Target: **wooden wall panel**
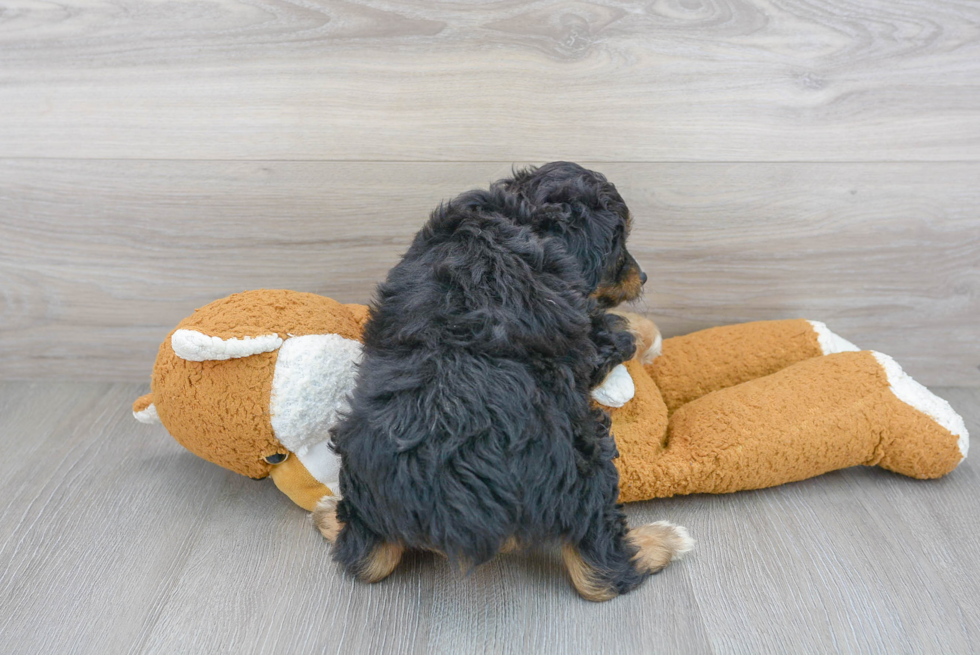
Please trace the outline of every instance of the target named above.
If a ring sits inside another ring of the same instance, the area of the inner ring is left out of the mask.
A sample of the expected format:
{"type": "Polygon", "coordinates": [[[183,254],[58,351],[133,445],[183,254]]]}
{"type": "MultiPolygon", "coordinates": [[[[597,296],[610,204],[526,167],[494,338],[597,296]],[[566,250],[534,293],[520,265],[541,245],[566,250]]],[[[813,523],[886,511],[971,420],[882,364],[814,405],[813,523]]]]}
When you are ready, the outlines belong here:
{"type": "MultiPolygon", "coordinates": [[[[507,174],[511,163],[398,163],[1,160],[0,177],[0,377],[147,380],[159,342],[185,314],[217,297],[248,288],[288,288],[322,293],[346,302],[364,302],[439,200],[507,174]]],[[[891,354],[921,381],[932,384],[979,385],[980,356],[980,165],[972,163],[836,164],[588,163],[615,181],[638,218],[630,247],[652,277],[638,309],[656,318],[668,335],[738,321],[804,316],[822,320],[857,344],[891,354]]]]}
{"type": "Polygon", "coordinates": [[[14,3],[0,17],[0,157],[489,161],[570,159],[598,161],[935,161],[980,159],[980,4],[962,0],[914,0],[866,3],[860,0],[612,0],[543,2],[446,3],[423,0],[322,0],[318,2],[207,0],[179,3],[67,0],[57,3],[14,3]]]}
{"type": "Polygon", "coordinates": [[[56,4],[7,2],[0,18],[0,376],[144,380],[158,338],[193,307],[235,290],[263,286],[314,290],[346,300],[364,300],[438,200],[502,175],[513,161],[578,160],[609,172],[644,219],[633,246],[656,281],[640,308],[656,316],[669,334],[735,321],[806,314],[824,319],[854,341],[892,353],[920,376],[946,384],[980,384],[977,367],[980,152],[980,5],[962,0],[908,0],[898,3],[827,0],[625,0],[447,3],[418,0],[204,0],[192,3],[107,0],[69,0],[56,4]]]}

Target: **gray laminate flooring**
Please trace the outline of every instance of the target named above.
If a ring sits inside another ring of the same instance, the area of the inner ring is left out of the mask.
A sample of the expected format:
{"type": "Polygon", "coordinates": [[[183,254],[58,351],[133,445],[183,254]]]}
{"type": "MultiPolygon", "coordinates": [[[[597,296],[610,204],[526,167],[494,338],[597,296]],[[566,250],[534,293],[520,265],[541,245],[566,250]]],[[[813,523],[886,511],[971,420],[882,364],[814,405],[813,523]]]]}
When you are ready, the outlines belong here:
{"type": "MultiPolygon", "coordinates": [[[[0,443],[6,466],[0,481],[0,649],[5,653],[273,653],[558,653],[969,652],[980,648],[980,476],[970,459],[943,480],[922,482],[875,469],[856,468],[772,489],[721,496],[692,496],[628,506],[632,522],[667,519],[687,526],[699,543],[693,553],[628,595],[603,604],[587,603],[575,594],[554,552],[502,557],[464,577],[432,555],[411,555],[389,579],[372,587],[355,582],[339,570],[305,512],[292,505],[269,481],[252,481],[202,461],[180,448],[161,428],[134,422],[128,404],[147,387],[129,383],[0,383],[0,443]]],[[[940,388],[976,435],[980,426],[980,389],[940,388]]]]}

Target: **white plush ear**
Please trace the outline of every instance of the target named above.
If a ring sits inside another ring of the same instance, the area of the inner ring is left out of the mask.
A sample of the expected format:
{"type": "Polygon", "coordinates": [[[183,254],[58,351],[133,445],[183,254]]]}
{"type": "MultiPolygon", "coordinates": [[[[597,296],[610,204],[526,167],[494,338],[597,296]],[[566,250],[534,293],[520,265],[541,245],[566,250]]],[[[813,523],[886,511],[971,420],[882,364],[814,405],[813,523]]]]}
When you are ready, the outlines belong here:
{"type": "Polygon", "coordinates": [[[175,331],[171,338],[171,345],[176,355],[184,360],[193,361],[202,361],[225,360],[246,357],[257,354],[274,351],[282,345],[283,341],[277,334],[271,334],[254,337],[233,338],[225,339],[206,335],[197,331],[184,329],[180,329],[175,331]]]}
{"type": "Polygon", "coordinates": [[[635,385],[630,374],[625,365],[621,364],[613,368],[605,380],[591,392],[592,398],[601,405],[616,408],[621,407],[635,396],[635,385]]]}

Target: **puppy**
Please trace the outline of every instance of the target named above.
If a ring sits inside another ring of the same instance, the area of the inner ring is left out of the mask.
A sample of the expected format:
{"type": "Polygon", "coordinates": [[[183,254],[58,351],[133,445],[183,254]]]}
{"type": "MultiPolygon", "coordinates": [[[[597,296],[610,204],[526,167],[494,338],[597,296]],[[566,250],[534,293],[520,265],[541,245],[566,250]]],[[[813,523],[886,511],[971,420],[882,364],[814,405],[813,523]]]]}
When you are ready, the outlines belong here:
{"type": "Polygon", "coordinates": [[[335,429],[332,440],[342,459],[339,498],[326,498],[314,515],[323,534],[335,543],[332,556],[363,581],[376,582],[394,571],[405,549],[436,550],[465,568],[483,564],[499,552],[558,540],[574,586],[588,600],[601,601],[629,591],[691,547],[685,530],[663,522],[630,530],[618,500],[618,475],[612,461],[617,455],[607,414],[590,401],[590,390],[602,382],[612,368],[635,355],[636,343],[625,319],[604,310],[639,297],[646,276],[626,248],[632,217],[616,188],[601,175],[571,163],[559,162],[519,171],[484,190],[468,191],[438,208],[378,289],[364,333],[364,354],[349,411],[335,429]]]}

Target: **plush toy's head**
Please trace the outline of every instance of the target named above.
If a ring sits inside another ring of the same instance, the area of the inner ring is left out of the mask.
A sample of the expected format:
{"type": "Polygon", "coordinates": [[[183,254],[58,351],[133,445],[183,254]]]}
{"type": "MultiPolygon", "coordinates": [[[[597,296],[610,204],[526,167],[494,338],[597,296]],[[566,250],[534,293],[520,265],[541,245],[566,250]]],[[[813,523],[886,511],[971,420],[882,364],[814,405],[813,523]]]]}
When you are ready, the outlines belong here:
{"type": "Polygon", "coordinates": [[[302,495],[335,491],[339,462],[329,446],[329,430],[345,407],[346,398],[352,387],[361,350],[359,339],[367,308],[360,306],[347,306],[319,295],[277,290],[242,292],[209,304],[182,321],[161,345],[153,372],[151,393],[134,403],[134,415],[145,422],[160,421],[180,444],[200,457],[238,473],[257,479],[272,475],[279,486],[304,507],[310,499],[296,500],[296,485],[303,487],[302,495]]]}

